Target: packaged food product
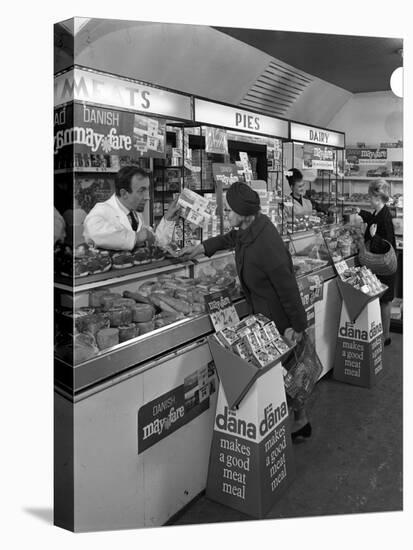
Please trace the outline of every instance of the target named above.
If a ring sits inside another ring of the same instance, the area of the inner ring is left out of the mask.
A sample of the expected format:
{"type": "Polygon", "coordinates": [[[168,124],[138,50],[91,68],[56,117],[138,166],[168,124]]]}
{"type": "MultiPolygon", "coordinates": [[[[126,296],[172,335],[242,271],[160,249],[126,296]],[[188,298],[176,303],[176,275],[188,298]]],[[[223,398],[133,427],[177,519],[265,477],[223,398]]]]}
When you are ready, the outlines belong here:
{"type": "Polygon", "coordinates": [[[104,328],[97,332],[96,338],[97,344],[100,350],[106,349],[114,346],[119,343],[119,330],[116,328],[104,328]]]}
{"type": "Polygon", "coordinates": [[[139,323],[151,321],[154,315],[154,310],[152,306],[147,304],[135,304],[132,308],[132,316],[133,322],[139,323]]]}
{"type": "Polygon", "coordinates": [[[280,337],[272,342],[275,346],[281,355],[285,353],[290,349],[289,347],[284,340],[280,337]]]}
{"type": "Polygon", "coordinates": [[[91,307],[99,307],[102,305],[101,300],[102,297],[111,293],[107,290],[94,290],[89,293],[89,303],[91,307]]]}
{"type": "Polygon", "coordinates": [[[130,298],[121,297],[114,300],[112,304],[112,307],[125,307],[130,308],[135,306],[136,304],[135,300],[134,300],[130,298]]]}
{"type": "Polygon", "coordinates": [[[237,335],[236,331],[230,328],[224,328],[224,329],[216,333],[216,334],[218,338],[224,346],[230,348],[239,340],[239,336],[237,335]]]}
{"type": "Polygon", "coordinates": [[[119,342],[123,342],[131,339],[136,337],[137,335],[137,328],[134,323],[131,323],[131,324],[119,326],[119,342]]]}
{"type": "Polygon", "coordinates": [[[108,313],[111,327],[118,327],[124,324],[124,309],[121,305],[120,307],[113,307],[109,308],[108,313]]]}
{"type": "Polygon", "coordinates": [[[139,335],[140,335],[151,332],[155,329],[155,325],[154,321],[151,321],[147,322],[142,322],[136,323],[136,327],[137,327],[139,331],[139,335]]]}
{"type": "Polygon", "coordinates": [[[236,341],[238,342],[234,344],[233,349],[233,350],[238,356],[247,361],[249,361],[251,357],[251,355],[250,351],[246,345],[245,342],[241,341],[236,341]]]}
{"type": "Polygon", "coordinates": [[[278,330],[274,322],[272,321],[271,321],[264,326],[265,332],[267,335],[270,341],[281,338],[278,330]]]}
{"type": "Polygon", "coordinates": [[[122,297],[120,296],[122,295],[115,293],[106,293],[101,296],[100,301],[101,305],[104,310],[108,310],[112,307],[115,300],[122,297]]]}
{"type": "Polygon", "coordinates": [[[262,346],[262,344],[258,338],[257,337],[255,333],[249,333],[243,337],[243,340],[247,346],[249,350],[253,353],[257,352],[262,346]]]}

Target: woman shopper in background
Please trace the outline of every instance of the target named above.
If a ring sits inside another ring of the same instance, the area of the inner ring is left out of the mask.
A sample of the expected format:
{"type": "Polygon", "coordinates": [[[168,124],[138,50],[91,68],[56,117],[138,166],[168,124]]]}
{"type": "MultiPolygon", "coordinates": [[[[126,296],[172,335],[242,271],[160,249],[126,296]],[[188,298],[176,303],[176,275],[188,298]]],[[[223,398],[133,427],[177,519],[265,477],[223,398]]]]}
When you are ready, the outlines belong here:
{"type": "MultiPolygon", "coordinates": [[[[210,257],[220,250],[234,248],[237,271],[246,300],[253,313],[260,313],[274,321],[280,333],[292,342],[300,342],[307,325],[306,315],[301,299],[294,272],[292,260],[277,230],[268,217],[260,213],[260,200],[258,194],[245,183],[236,182],[227,190],[225,207],[232,229],[226,234],[211,238],[198,245],[184,249],[181,254],[191,259],[200,254],[210,257]]],[[[304,408],[294,411],[294,422],[292,428],[293,439],[299,436],[307,437],[311,436],[311,427],[304,408]]]]}
{"type": "MultiPolygon", "coordinates": [[[[369,196],[372,208],[375,209],[373,213],[355,208],[359,215],[367,225],[366,231],[364,236],[365,242],[370,241],[370,251],[374,253],[384,253],[388,247],[384,241],[388,241],[396,251],[396,244],[394,232],[394,228],[391,214],[387,204],[389,200],[389,184],[384,180],[380,180],[369,183],[369,196]]],[[[389,276],[378,276],[379,280],[389,288],[380,299],[381,314],[382,320],[384,343],[385,346],[391,344],[390,331],[391,303],[394,297],[394,290],[396,277],[396,273],[389,276]]]]}

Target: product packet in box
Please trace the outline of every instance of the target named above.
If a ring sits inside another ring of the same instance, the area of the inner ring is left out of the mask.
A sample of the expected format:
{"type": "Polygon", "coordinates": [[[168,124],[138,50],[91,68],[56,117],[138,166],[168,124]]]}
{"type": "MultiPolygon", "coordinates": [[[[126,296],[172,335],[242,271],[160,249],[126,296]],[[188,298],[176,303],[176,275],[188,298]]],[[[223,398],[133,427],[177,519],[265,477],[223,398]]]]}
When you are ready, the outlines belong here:
{"type": "Polygon", "coordinates": [[[267,331],[266,332],[265,327],[262,327],[259,332],[261,341],[266,345],[271,343],[272,339],[269,333],[271,331],[267,331]]]}
{"type": "Polygon", "coordinates": [[[267,317],[260,313],[254,315],[255,318],[257,323],[262,327],[269,323],[270,321],[267,317]]]}
{"type": "Polygon", "coordinates": [[[270,357],[263,347],[255,351],[252,355],[252,356],[255,361],[260,367],[264,367],[269,364],[271,360],[271,355],[270,357]]]}
{"type": "Polygon", "coordinates": [[[233,351],[241,358],[248,362],[249,361],[251,360],[251,354],[245,343],[246,342],[240,341],[233,346],[233,351]]]}
{"type": "Polygon", "coordinates": [[[239,330],[250,327],[255,323],[255,318],[253,315],[249,315],[240,321],[237,325],[236,329],[239,330]]]}
{"type": "Polygon", "coordinates": [[[271,321],[264,326],[265,332],[270,340],[271,341],[281,338],[278,330],[274,322],[272,321],[271,321]]]}
{"type": "Polygon", "coordinates": [[[270,342],[272,343],[266,344],[264,348],[269,357],[271,362],[275,361],[280,355],[280,354],[274,343],[270,342]]]}
{"type": "Polygon", "coordinates": [[[290,349],[289,347],[284,340],[280,337],[279,338],[275,340],[272,342],[275,346],[279,352],[280,354],[284,354],[286,352],[290,349]]]}
{"type": "Polygon", "coordinates": [[[222,330],[217,332],[216,335],[219,340],[226,348],[231,349],[234,344],[239,340],[238,336],[234,330],[230,328],[225,328],[222,330]]]}
{"type": "Polygon", "coordinates": [[[262,346],[262,342],[258,339],[256,334],[254,333],[248,333],[250,334],[246,334],[243,338],[243,340],[252,354],[258,351],[262,346]]]}

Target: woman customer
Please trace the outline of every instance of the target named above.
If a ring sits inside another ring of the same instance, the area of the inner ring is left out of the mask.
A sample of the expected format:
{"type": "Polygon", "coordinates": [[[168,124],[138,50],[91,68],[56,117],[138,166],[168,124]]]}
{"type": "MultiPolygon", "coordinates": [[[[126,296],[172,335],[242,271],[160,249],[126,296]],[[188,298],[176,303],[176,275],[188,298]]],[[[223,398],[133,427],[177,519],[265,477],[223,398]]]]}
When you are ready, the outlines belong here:
{"type": "MultiPolygon", "coordinates": [[[[253,313],[260,313],[274,321],[280,333],[285,335],[291,342],[300,341],[307,326],[306,314],[302,303],[293,268],[292,260],[277,230],[268,217],[260,213],[260,200],[258,194],[245,183],[235,182],[226,193],[225,206],[232,229],[224,235],[211,238],[196,246],[184,249],[181,253],[191,259],[200,254],[210,257],[218,251],[224,249],[235,249],[235,259],[238,274],[245,297],[253,313]]],[[[292,436],[294,440],[300,436],[307,437],[311,436],[311,427],[304,409],[294,411],[294,423],[292,427],[292,436]]]]}
{"type": "Polygon", "coordinates": [[[311,201],[303,196],[305,185],[301,171],[295,168],[291,168],[286,178],[291,188],[292,206],[285,206],[284,210],[288,218],[298,217],[302,217],[306,215],[311,215],[313,210],[313,205],[311,201]]]}
{"type": "MultiPolygon", "coordinates": [[[[391,213],[387,205],[389,198],[389,184],[384,180],[380,180],[369,183],[369,196],[371,205],[374,210],[373,213],[356,207],[356,211],[367,225],[366,231],[364,236],[365,242],[370,241],[370,251],[374,253],[384,253],[388,250],[387,240],[396,250],[396,244],[391,213]]],[[[385,346],[391,344],[390,327],[391,303],[394,297],[394,290],[396,278],[396,273],[389,276],[378,276],[379,280],[389,288],[380,299],[381,314],[382,320],[384,343],[385,346]]]]}

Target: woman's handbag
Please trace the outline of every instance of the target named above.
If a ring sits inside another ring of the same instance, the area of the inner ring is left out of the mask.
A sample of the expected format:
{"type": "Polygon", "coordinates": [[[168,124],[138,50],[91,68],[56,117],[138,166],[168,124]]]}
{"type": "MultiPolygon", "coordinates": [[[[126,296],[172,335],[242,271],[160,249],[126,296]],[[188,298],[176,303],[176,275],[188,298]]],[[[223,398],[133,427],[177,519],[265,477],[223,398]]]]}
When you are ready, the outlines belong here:
{"type": "Polygon", "coordinates": [[[284,383],[286,392],[290,399],[292,407],[296,409],[302,408],[312,392],[314,387],[322,372],[322,365],[309,336],[304,332],[303,337],[294,349],[294,353],[287,359],[287,363],[283,365],[287,372],[284,377],[284,383]]]}
{"type": "Polygon", "coordinates": [[[360,241],[358,258],[361,265],[365,266],[371,270],[374,274],[384,276],[393,275],[397,270],[397,258],[395,250],[391,243],[385,240],[381,240],[387,245],[387,250],[383,253],[376,253],[371,251],[371,242],[370,240],[365,243],[360,241]]]}

